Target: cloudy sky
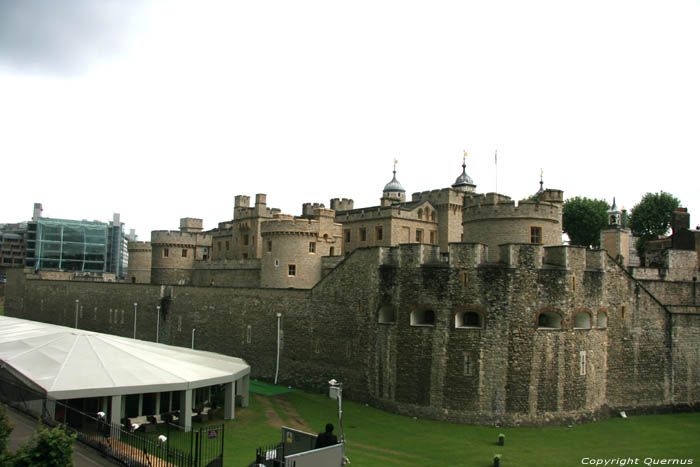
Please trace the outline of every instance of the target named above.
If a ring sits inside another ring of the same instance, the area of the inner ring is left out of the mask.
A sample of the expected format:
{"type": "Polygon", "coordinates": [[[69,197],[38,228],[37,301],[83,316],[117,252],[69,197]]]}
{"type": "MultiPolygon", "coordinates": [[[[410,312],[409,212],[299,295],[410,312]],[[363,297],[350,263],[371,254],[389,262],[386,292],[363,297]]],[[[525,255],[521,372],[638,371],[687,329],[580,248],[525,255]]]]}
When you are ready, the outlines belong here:
{"type": "Polygon", "coordinates": [[[299,215],[302,202],[328,203],[332,197],[354,198],[356,207],[375,206],[398,158],[397,177],[408,193],[450,186],[461,172],[462,150],[468,150],[467,170],[481,192],[497,191],[519,200],[537,191],[542,168],[546,187],[563,189],[566,197],[617,198],[618,206],[633,207],[646,192],[671,191],[691,212],[692,227],[700,222],[700,0],[474,1],[234,1],[0,0],[0,223],[29,220],[34,202],[42,202],[47,217],[109,221],[115,211],[145,241],[155,229],[177,229],[180,217],[202,217],[206,229],[232,218],[234,195],[267,193],[269,205],[299,215]]]}

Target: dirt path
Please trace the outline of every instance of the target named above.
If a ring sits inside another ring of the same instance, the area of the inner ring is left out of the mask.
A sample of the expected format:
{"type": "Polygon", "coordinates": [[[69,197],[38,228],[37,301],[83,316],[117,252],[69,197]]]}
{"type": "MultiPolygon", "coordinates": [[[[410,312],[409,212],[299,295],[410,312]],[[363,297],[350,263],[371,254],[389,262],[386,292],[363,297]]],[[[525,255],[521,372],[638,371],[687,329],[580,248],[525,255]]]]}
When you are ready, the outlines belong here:
{"type": "Polygon", "coordinates": [[[284,424],[282,419],[273,408],[272,403],[268,397],[265,397],[255,393],[256,400],[264,407],[265,411],[265,415],[267,419],[268,424],[276,428],[281,428],[284,424]]]}

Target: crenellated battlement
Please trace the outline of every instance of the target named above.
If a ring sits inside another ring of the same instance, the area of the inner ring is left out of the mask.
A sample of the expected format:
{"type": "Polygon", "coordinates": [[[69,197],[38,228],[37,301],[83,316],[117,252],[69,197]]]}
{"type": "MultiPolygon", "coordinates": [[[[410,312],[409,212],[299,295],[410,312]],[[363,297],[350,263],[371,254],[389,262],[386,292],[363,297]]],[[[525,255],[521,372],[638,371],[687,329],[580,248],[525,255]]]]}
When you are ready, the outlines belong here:
{"type": "Polygon", "coordinates": [[[517,203],[509,198],[491,193],[485,196],[481,195],[473,198],[466,204],[463,210],[463,222],[469,222],[502,218],[530,218],[546,220],[559,223],[561,220],[562,207],[557,204],[546,202],[540,202],[528,200],[522,200],[517,203]]]}
{"type": "Polygon", "coordinates": [[[134,251],[150,251],[152,250],[152,246],[150,241],[129,241],[128,244],[128,250],[129,252],[134,251]]]}
{"type": "Polygon", "coordinates": [[[333,198],[330,202],[330,209],[331,209],[337,212],[340,211],[348,211],[354,209],[354,200],[347,198],[338,199],[340,198],[333,198]]]}
{"type": "Polygon", "coordinates": [[[381,264],[397,267],[408,267],[429,264],[443,264],[458,268],[474,268],[482,266],[510,268],[555,269],[583,271],[602,271],[605,266],[605,252],[601,250],[590,250],[583,247],[566,245],[546,247],[541,245],[522,243],[514,243],[499,245],[497,262],[489,261],[488,246],[480,243],[450,243],[449,248],[449,254],[440,254],[438,246],[423,244],[402,244],[398,246],[389,248],[382,248],[387,251],[381,255],[381,264]]]}
{"type": "Polygon", "coordinates": [[[302,216],[307,217],[313,217],[316,209],[325,209],[325,205],[322,203],[304,203],[302,206],[302,216]]]}
{"type": "Polygon", "coordinates": [[[193,245],[201,244],[208,239],[211,241],[211,235],[199,233],[193,233],[177,231],[151,231],[151,244],[154,245],[164,244],[187,245],[193,245]]]}
{"type": "Polygon", "coordinates": [[[433,206],[448,205],[463,205],[464,201],[464,193],[451,188],[444,188],[442,189],[438,189],[420,192],[416,192],[412,194],[412,201],[429,201],[433,206]]]}
{"type": "MultiPolygon", "coordinates": [[[[277,234],[292,234],[297,233],[314,234],[318,234],[321,227],[321,223],[318,219],[302,218],[296,218],[286,215],[280,215],[271,220],[265,222],[261,224],[261,235],[265,236],[277,234]]],[[[340,229],[341,224],[332,224],[340,229]]],[[[325,211],[332,212],[331,210],[323,210],[325,211]]]]}

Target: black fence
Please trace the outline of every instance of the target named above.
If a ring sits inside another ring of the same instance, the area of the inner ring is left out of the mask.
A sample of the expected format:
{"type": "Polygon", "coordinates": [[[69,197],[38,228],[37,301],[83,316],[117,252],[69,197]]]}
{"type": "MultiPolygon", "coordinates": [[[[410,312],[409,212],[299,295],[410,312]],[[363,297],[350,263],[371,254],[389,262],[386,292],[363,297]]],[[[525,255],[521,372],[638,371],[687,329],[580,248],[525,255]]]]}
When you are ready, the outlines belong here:
{"type": "MultiPolygon", "coordinates": [[[[64,401],[49,400],[42,394],[22,384],[10,373],[0,370],[0,401],[41,421],[48,426],[65,425],[82,442],[125,465],[134,466],[218,467],[223,465],[224,435],[224,424],[193,427],[187,430],[176,424],[168,422],[155,423],[146,430],[146,424],[135,429],[129,419],[125,419],[123,424],[111,424],[97,414],[98,410],[96,400],[79,399],[64,401]],[[88,411],[84,410],[88,406],[88,411]]],[[[170,412],[171,417],[162,417],[168,420],[177,415],[170,412]]]]}

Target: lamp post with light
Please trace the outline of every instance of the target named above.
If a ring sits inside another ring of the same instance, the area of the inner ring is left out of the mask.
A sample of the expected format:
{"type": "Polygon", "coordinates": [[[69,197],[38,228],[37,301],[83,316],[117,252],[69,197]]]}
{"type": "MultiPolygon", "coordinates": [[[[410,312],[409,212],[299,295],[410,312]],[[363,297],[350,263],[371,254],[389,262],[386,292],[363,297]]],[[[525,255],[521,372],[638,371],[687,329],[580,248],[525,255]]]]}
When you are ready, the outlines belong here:
{"type": "Polygon", "coordinates": [[[338,402],[338,427],[339,441],[342,446],[342,456],[343,464],[349,463],[345,456],[345,438],[343,429],[342,424],[342,397],[343,383],[332,379],[328,383],[331,389],[335,388],[338,402]]]}

